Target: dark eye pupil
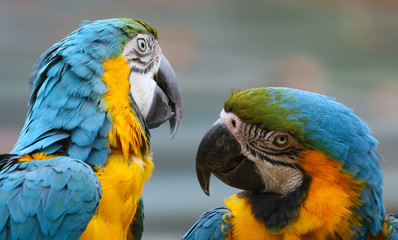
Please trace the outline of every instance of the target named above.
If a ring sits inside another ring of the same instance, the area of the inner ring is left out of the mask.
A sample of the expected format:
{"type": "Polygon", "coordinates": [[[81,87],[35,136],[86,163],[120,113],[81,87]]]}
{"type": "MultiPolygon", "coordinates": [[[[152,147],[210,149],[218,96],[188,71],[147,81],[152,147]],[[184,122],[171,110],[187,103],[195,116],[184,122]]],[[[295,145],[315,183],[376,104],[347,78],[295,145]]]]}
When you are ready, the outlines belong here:
{"type": "Polygon", "coordinates": [[[282,135],[280,135],[276,137],[273,143],[277,146],[281,147],[285,146],[288,142],[288,136],[282,135]]]}

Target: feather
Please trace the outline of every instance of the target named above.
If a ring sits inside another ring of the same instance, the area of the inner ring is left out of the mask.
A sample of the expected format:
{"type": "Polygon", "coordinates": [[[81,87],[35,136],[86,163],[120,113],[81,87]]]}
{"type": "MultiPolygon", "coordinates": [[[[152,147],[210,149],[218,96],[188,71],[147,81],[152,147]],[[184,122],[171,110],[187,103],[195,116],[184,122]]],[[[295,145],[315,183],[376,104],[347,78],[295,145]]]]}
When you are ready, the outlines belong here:
{"type": "Polygon", "coordinates": [[[75,74],[75,72],[71,70],[67,70],[63,75],[61,81],[62,86],[65,88],[65,93],[69,94],[73,96],[84,97],[89,97],[91,94],[92,86],[91,88],[91,83],[85,79],[81,79],[83,78],[75,74]]]}
{"type": "Polygon", "coordinates": [[[104,124],[99,130],[99,134],[100,136],[104,136],[108,134],[109,132],[113,127],[111,120],[108,119],[108,115],[109,116],[108,114],[106,120],[105,118],[104,124]]]}
{"type": "Polygon", "coordinates": [[[61,215],[65,213],[66,209],[65,208],[64,199],[66,198],[67,192],[62,190],[58,190],[53,187],[50,188],[47,197],[46,203],[44,207],[44,213],[46,216],[50,221],[54,221],[58,219],[61,215]]]}
{"type": "MultiPolygon", "coordinates": [[[[49,94],[47,95],[43,101],[43,103],[47,105],[49,108],[56,109],[59,111],[60,109],[64,108],[64,106],[70,97],[71,96],[67,93],[65,88],[59,83],[54,86],[54,89],[56,89],[59,91],[53,91],[49,94]]],[[[53,119],[56,119],[56,116],[54,116],[53,119]]]]}
{"type": "Polygon", "coordinates": [[[93,148],[97,150],[101,150],[105,148],[106,147],[108,143],[108,139],[105,137],[96,137],[96,138],[92,144],[93,144],[93,148]]]}
{"type": "MultiPolygon", "coordinates": [[[[67,183],[69,182],[72,175],[73,174],[69,171],[62,171],[58,172],[57,173],[52,181],[52,189],[55,190],[60,191],[65,188],[67,183]]],[[[64,166],[65,169],[68,166],[64,166]]],[[[54,169],[55,171],[57,170],[55,169],[54,169]]]]}
{"type": "Polygon", "coordinates": [[[53,127],[61,129],[70,130],[74,129],[79,126],[84,119],[83,115],[78,114],[77,115],[75,110],[67,109],[60,109],[59,113],[58,111],[57,117],[53,122],[53,127]]]}
{"type": "Polygon", "coordinates": [[[85,147],[89,145],[95,140],[96,134],[95,135],[91,132],[85,129],[79,127],[79,128],[74,129],[71,133],[71,141],[75,144],[80,147],[85,147]]]}
{"type": "Polygon", "coordinates": [[[210,240],[227,239],[230,235],[231,225],[229,222],[232,217],[230,210],[226,208],[215,208],[204,213],[188,232],[183,236],[182,240],[210,240]]]}
{"type": "Polygon", "coordinates": [[[105,163],[108,156],[111,152],[111,151],[110,147],[99,150],[93,149],[90,153],[86,161],[88,161],[86,162],[95,166],[100,166],[104,164],[105,163]]]}
{"type": "Polygon", "coordinates": [[[43,149],[49,146],[55,142],[59,141],[68,137],[70,135],[63,133],[55,135],[43,139],[36,142],[28,147],[27,147],[22,150],[18,151],[18,149],[13,150],[12,153],[16,153],[23,154],[32,152],[35,150],[39,149],[43,149]]]}
{"type": "MultiPolygon", "coordinates": [[[[85,100],[79,97],[71,96],[69,96],[65,104],[64,103],[63,109],[71,110],[76,109],[77,109],[80,104],[85,100]]],[[[77,115],[76,113],[75,115],[77,115]]]]}
{"type": "Polygon", "coordinates": [[[36,220],[32,217],[28,217],[23,223],[19,223],[14,221],[11,221],[10,228],[12,236],[16,237],[14,238],[17,239],[22,240],[29,239],[30,236],[35,227],[39,227],[36,224],[36,220]]]}
{"type": "MultiPolygon", "coordinates": [[[[15,162],[16,168],[6,168],[0,173],[0,177],[5,175],[13,176],[13,178],[23,179],[22,184],[15,186],[12,190],[7,192],[0,188],[0,201],[7,201],[0,208],[0,234],[3,234],[5,228],[8,235],[15,239],[25,239],[29,238],[38,239],[54,238],[59,239],[66,239],[70,236],[80,236],[86,226],[97,208],[100,196],[99,182],[89,166],[78,160],[72,159],[68,157],[58,157],[53,159],[43,160],[39,159],[25,162],[15,162]],[[82,196],[78,201],[78,206],[76,209],[76,202],[70,199],[76,191],[82,196]],[[79,185],[78,191],[67,187],[70,185],[75,186],[79,185]],[[78,183],[67,184],[76,180],[81,181],[78,183]],[[26,174],[19,174],[20,169],[26,172],[26,174]],[[78,226],[74,226],[74,222],[79,222],[78,226]],[[64,219],[68,214],[68,222],[64,219]],[[76,174],[75,180],[71,176],[76,174]],[[60,231],[62,225],[63,232],[60,231]]],[[[5,177],[1,183],[10,186],[14,185],[7,182],[13,180],[5,177]]]]}
{"type": "Polygon", "coordinates": [[[62,148],[64,144],[62,143],[55,143],[51,145],[42,149],[42,152],[48,154],[53,154],[62,148]]]}
{"type": "Polygon", "coordinates": [[[85,130],[92,133],[94,132],[97,133],[100,128],[104,125],[105,118],[105,114],[106,113],[98,111],[84,119],[81,123],[80,127],[85,130]]]}
{"type": "Polygon", "coordinates": [[[12,178],[12,175],[11,177],[7,179],[9,180],[2,185],[2,190],[7,192],[10,191],[11,191],[21,184],[23,182],[23,178],[12,178]]]}
{"type": "Polygon", "coordinates": [[[16,197],[7,202],[7,206],[11,217],[14,222],[21,223],[25,222],[27,218],[27,215],[23,212],[19,202],[17,198],[16,197]]]}
{"type": "Polygon", "coordinates": [[[9,215],[10,216],[8,208],[5,205],[0,207],[0,217],[1,215],[0,222],[0,229],[4,229],[5,225],[9,219],[9,215]]]}
{"type": "Polygon", "coordinates": [[[92,147],[90,146],[80,147],[76,145],[71,145],[67,150],[68,155],[73,158],[77,158],[83,160],[84,162],[87,158],[92,149],[92,147]]]}
{"type": "Polygon", "coordinates": [[[20,206],[23,206],[21,210],[27,216],[34,216],[39,206],[41,201],[40,198],[40,191],[32,191],[32,189],[27,190],[27,193],[25,193],[26,188],[24,186],[22,190],[17,196],[18,200],[20,204],[20,206]]]}

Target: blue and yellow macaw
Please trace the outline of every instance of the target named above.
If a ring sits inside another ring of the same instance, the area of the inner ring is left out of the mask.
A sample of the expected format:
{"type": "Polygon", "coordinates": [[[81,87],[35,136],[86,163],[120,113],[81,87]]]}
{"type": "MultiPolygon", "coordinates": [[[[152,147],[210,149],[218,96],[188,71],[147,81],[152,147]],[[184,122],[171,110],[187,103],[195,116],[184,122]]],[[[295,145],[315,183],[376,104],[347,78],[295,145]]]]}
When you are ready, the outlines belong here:
{"type": "Polygon", "coordinates": [[[377,143],[366,124],[353,114],[350,109],[328,97],[304,91],[286,88],[256,88],[233,93],[225,103],[219,120],[215,122],[202,139],[197,154],[196,169],[199,182],[205,193],[209,195],[209,183],[211,173],[228,185],[245,190],[225,200],[226,208],[217,208],[204,213],[183,238],[189,240],[231,239],[236,240],[267,240],[314,239],[321,240],[344,239],[398,239],[398,215],[386,215],[382,199],[382,173],[377,160],[379,156],[375,150],[377,143]]]}
{"type": "Polygon", "coordinates": [[[32,78],[33,90],[30,98],[27,118],[17,143],[10,154],[0,155],[0,239],[140,239],[142,233],[143,205],[141,197],[143,186],[150,176],[153,168],[148,129],[156,127],[165,122],[170,121],[171,137],[175,135],[182,118],[182,97],[174,72],[158,44],[158,35],[156,30],[143,21],[125,18],[101,20],[83,23],[81,27],[47,50],[39,60],[32,78]]]}

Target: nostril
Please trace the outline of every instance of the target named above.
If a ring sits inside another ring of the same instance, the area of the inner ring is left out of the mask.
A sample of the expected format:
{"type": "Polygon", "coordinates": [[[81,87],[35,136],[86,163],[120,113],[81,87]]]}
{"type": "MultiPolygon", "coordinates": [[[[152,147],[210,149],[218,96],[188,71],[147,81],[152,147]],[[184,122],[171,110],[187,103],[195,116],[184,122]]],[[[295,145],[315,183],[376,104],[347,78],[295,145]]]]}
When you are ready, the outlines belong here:
{"type": "Polygon", "coordinates": [[[232,120],[232,125],[235,129],[236,125],[236,121],[234,120],[232,120]]]}

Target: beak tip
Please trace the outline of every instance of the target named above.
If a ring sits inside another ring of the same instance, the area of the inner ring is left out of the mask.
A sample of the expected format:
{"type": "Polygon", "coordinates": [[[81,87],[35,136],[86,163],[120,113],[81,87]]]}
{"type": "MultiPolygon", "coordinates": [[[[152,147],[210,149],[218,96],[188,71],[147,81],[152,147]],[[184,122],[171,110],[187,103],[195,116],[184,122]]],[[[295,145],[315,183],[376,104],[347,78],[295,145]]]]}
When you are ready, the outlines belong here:
{"type": "Polygon", "coordinates": [[[201,166],[197,165],[196,168],[197,177],[201,188],[206,195],[209,196],[210,196],[209,187],[211,172],[206,169],[203,169],[201,166]]]}
{"type": "Polygon", "coordinates": [[[183,115],[183,110],[182,99],[181,101],[177,101],[176,105],[174,107],[174,115],[173,117],[169,119],[170,131],[169,139],[172,139],[176,134],[179,128],[182,121],[183,115]]]}
{"type": "Polygon", "coordinates": [[[175,137],[176,133],[175,131],[171,132],[170,131],[169,140],[171,140],[175,137]]]}
{"type": "Polygon", "coordinates": [[[181,121],[181,119],[178,119],[174,117],[169,120],[170,125],[170,129],[169,138],[171,140],[176,135],[177,131],[179,128],[181,121]]]}
{"type": "Polygon", "coordinates": [[[205,185],[201,185],[201,187],[204,193],[208,196],[210,196],[209,185],[210,184],[203,184],[205,185]]]}

